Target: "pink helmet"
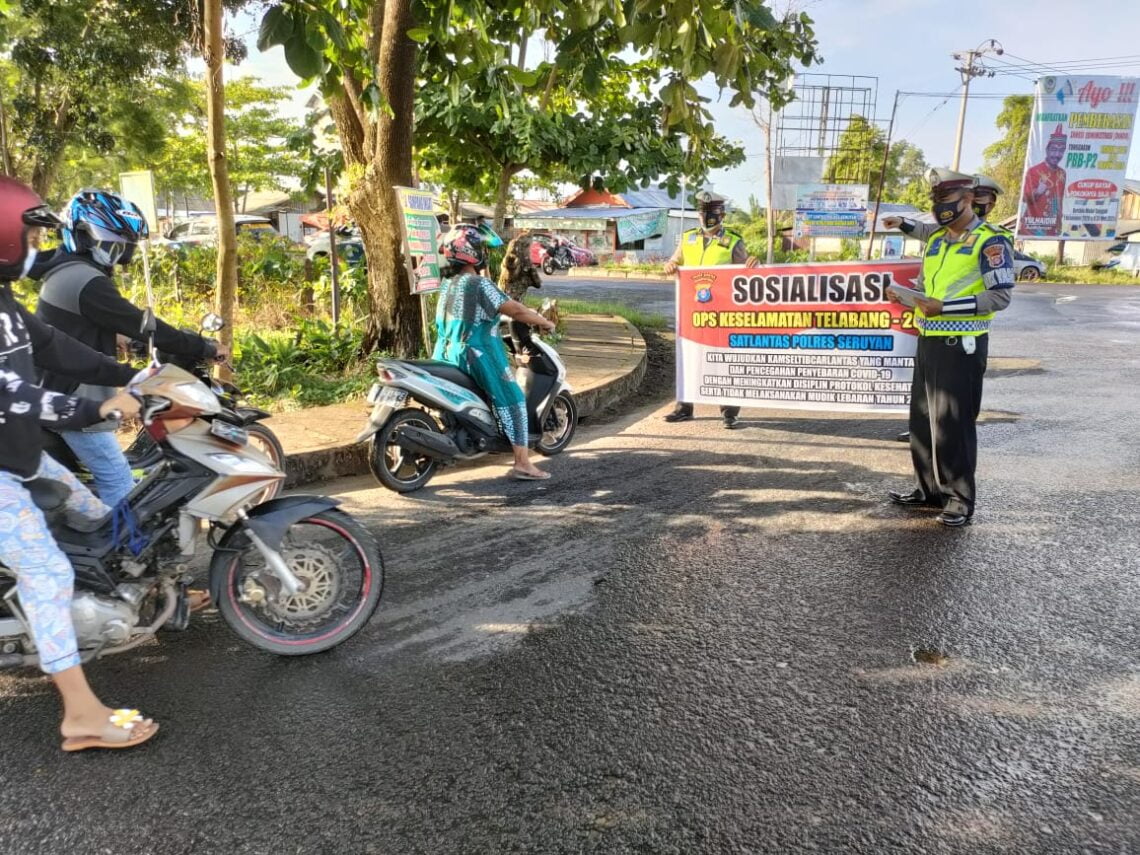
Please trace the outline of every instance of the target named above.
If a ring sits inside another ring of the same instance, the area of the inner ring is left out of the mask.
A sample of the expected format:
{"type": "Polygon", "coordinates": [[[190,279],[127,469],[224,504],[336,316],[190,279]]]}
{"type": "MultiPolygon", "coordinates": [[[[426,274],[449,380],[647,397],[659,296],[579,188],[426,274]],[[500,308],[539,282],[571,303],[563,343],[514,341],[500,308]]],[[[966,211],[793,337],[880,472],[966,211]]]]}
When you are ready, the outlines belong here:
{"type": "Polygon", "coordinates": [[[483,265],[487,259],[486,240],[478,228],[469,224],[458,224],[446,236],[441,249],[443,257],[456,266],[472,265],[477,268],[483,265]]]}
{"type": "Polygon", "coordinates": [[[53,214],[41,198],[28,186],[16,179],[0,175],[0,280],[11,281],[19,279],[26,273],[25,266],[29,256],[28,235],[30,229],[36,227],[56,229],[61,225],[59,218],[53,214]]]}

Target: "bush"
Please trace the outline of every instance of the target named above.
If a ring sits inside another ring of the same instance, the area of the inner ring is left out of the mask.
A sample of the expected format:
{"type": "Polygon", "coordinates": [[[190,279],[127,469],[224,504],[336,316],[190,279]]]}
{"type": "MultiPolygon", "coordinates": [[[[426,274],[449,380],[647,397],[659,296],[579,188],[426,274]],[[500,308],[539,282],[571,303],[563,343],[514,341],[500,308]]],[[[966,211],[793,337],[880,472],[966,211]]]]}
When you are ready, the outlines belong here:
{"type": "Polygon", "coordinates": [[[250,391],[252,397],[260,402],[282,403],[282,399],[289,399],[304,407],[339,402],[362,394],[371,378],[371,359],[361,358],[362,330],[353,325],[334,328],[323,320],[300,319],[294,332],[275,330],[259,332],[241,332],[235,336],[234,361],[242,386],[250,391]]]}

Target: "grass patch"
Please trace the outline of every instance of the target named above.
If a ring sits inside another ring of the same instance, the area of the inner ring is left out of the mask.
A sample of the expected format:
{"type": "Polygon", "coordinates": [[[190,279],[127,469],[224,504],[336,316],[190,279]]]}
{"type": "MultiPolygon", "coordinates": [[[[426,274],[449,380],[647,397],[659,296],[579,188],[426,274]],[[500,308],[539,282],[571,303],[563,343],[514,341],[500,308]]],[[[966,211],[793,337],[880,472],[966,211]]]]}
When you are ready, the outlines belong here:
{"type": "Polygon", "coordinates": [[[654,262],[640,262],[634,263],[607,261],[602,261],[597,267],[602,270],[626,272],[629,273],[640,273],[663,274],[664,261],[654,262]]]}
{"type": "Polygon", "coordinates": [[[1140,278],[1135,276],[1129,271],[1122,271],[1115,269],[1103,270],[1094,270],[1089,267],[1082,267],[1065,265],[1060,266],[1049,265],[1042,281],[1051,283],[1068,284],[1130,285],[1140,285],[1140,278]]]}
{"type": "MultiPolygon", "coordinates": [[[[605,301],[591,301],[572,299],[565,299],[558,297],[558,306],[560,314],[591,314],[614,315],[622,317],[640,329],[663,330],[668,327],[668,319],[662,315],[641,311],[619,302],[605,301]]],[[[539,309],[542,303],[540,299],[528,298],[526,303],[533,308],[539,309]]]]}

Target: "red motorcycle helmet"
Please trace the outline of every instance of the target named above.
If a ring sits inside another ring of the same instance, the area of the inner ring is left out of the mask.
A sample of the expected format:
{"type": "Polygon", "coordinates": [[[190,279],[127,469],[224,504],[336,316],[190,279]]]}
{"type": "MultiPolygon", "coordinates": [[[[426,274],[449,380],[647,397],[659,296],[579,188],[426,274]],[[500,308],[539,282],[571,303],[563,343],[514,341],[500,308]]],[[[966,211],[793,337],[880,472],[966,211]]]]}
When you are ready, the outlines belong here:
{"type": "Polygon", "coordinates": [[[0,176],[0,280],[15,281],[25,274],[25,267],[29,254],[29,232],[34,228],[58,229],[62,222],[32,189],[18,180],[10,177],[0,176]]]}

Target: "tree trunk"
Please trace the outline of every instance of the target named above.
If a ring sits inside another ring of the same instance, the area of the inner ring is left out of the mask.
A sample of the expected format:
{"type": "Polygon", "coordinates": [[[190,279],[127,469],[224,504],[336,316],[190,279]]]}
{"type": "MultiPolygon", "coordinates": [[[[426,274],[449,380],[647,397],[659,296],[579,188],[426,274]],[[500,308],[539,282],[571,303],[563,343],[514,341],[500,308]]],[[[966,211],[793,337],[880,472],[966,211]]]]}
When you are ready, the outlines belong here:
{"type": "Polygon", "coordinates": [[[7,132],[8,125],[7,116],[7,110],[1,95],[0,97],[0,155],[2,159],[3,174],[6,176],[12,176],[13,172],[7,132]]]}
{"type": "Polygon", "coordinates": [[[376,122],[375,151],[363,153],[372,160],[365,167],[363,176],[349,192],[348,206],[360,228],[367,258],[371,310],[363,344],[365,352],[375,349],[388,350],[402,357],[419,352],[421,336],[421,307],[419,298],[412,294],[406,267],[402,259],[400,212],[393,186],[412,184],[412,138],[415,89],[415,75],[408,72],[416,64],[416,44],[405,35],[413,25],[410,0],[388,0],[383,4],[381,28],[376,46],[379,87],[390,109],[382,112],[376,122]]]}
{"type": "Polygon", "coordinates": [[[457,191],[449,191],[448,195],[449,217],[449,227],[453,228],[461,221],[461,194],[457,191]]]}
{"type": "Polygon", "coordinates": [[[419,351],[421,338],[421,314],[419,298],[412,294],[402,253],[402,240],[399,218],[401,214],[391,182],[387,181],[373,164],[348,195],[347,205],[361,231],[361,237],[368,262],[367,268],[371,306],[371,310],[363,344],[365,352],[377,349],[403,356],[415,355],[419,351]]]}
{"type": "Polygon", "coordinates": [[[204,38],[204,56],[208,71],[206,79],[208,145],[208,158],[214,195],[217,231],[216,311],[226,323],[220,334],[221,343],[228,349],[232,348],[234,315],[237,281],[237,256],[233,193],[229,179],[225,140],[225,103],[223,70],[224,54],[223,29],[223,12],[220,0],[205,0],[203,20],[204,38]]]}
{"type": "Polygon", "coordinates": [[[774,263],[775,223],[774,194],[774,180],[773,171],[774,167],[772,145],[772,108],[769,102],[767,122],[763,127],[765,142],[765,174],[767,199],[766,222],[766,263],[770,265],[774,263]]]}
{"type": "Polygon", "coordinates": [[[508,164],[501,169],[496,195],[494,214],[494,228],[496,232],[501,233],[505,230],[505,221],[513,176],[517,173],[518,167],[508,164]]]}

